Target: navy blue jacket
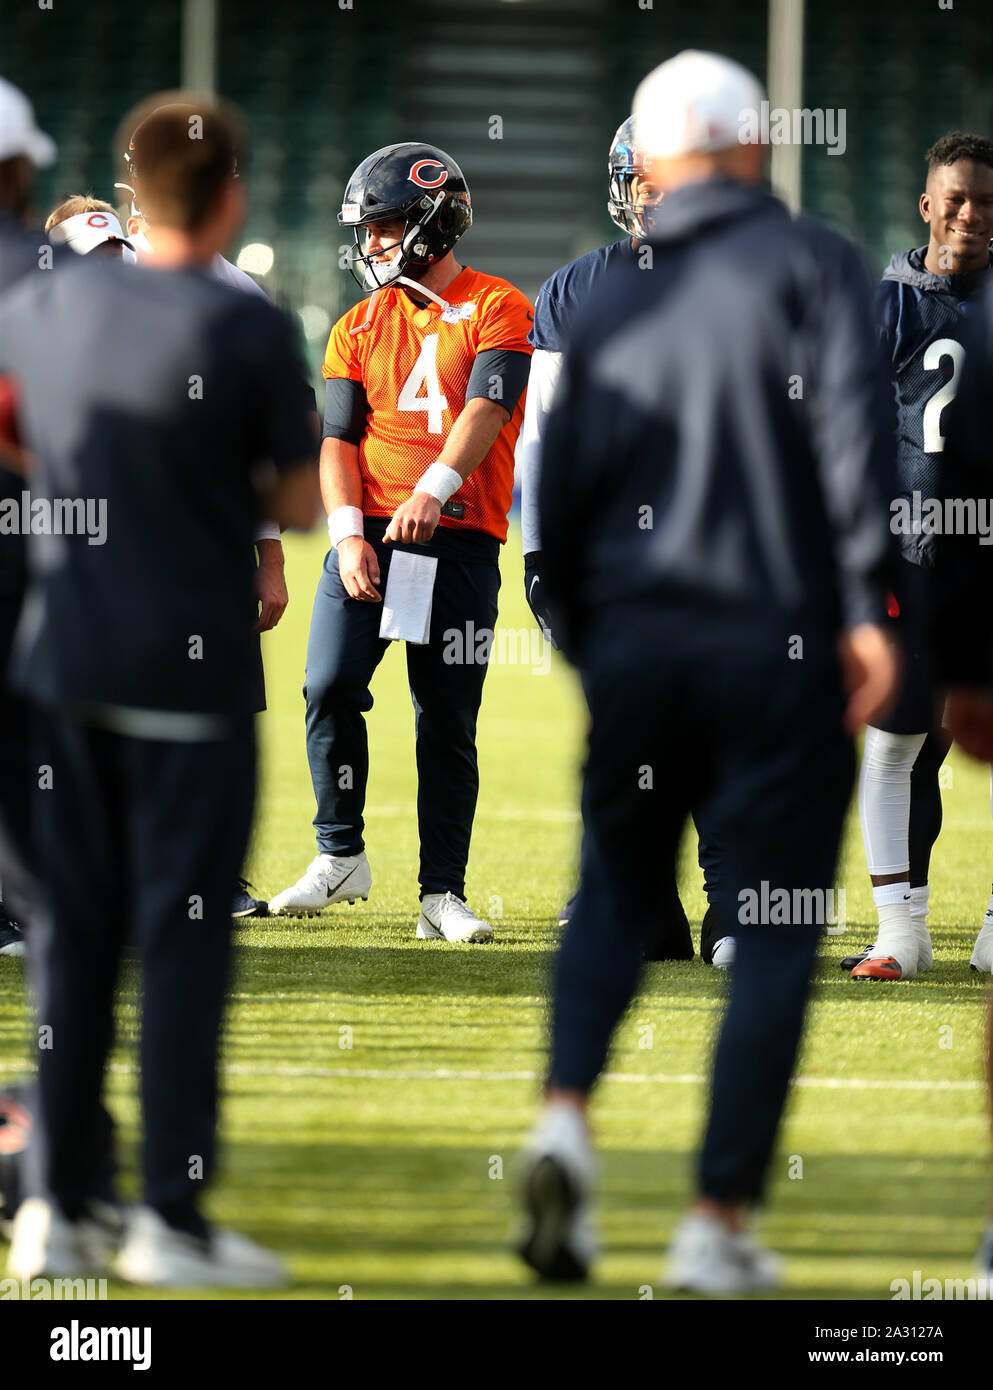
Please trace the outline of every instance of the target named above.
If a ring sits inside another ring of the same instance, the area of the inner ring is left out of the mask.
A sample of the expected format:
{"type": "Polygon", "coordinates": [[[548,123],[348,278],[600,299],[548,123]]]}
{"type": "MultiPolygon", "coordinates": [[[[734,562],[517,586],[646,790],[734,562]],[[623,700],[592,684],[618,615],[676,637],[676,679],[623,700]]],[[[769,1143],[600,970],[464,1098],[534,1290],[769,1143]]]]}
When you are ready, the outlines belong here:
{"type": "Polygon", "coordinates": [[[547,591],[567,654],[583,665],[583,643],[593,617],[611,623],[639,602],[730,606],[763,622],[813,623],[829,635],[860,622],[882,620],[896,552],[888,511],[896,489],[893,395],[872,317],[870,286],[858,253],[844,238],[810,219],[797,219],[765,189],[720,180],[685,187],[667,195],[657,217],[650,269],[634,265],[607,273],[574,322],[558,402],[549,419],[541,469],[540,512],[547,591]]]}
{"type": "Polygon", "coordinates": [[[562,353],[567,345],[571,320],[588,298],[592,289],[608,269],[633,263],[635,255],[629,236],[596,248],[557,269],[542,285],[535,300],[535,318],[527,339],[535,349],[562,353]]]}
{"type": "MultiPolygon", "coordinates": [[[[963,333],[969,315],[975,311],[977,300],[991,277],[989,267],[971,273],[936,275],[924,268],[925,247],[894,254],[875,293],[875,305],[883,348],[891,362],[897,409],[897,460],[900,495],[912,503],[915,491],[921,500],[942,497],[943,427],[947,408],[956,392],[964,358],[963,333]]],[[[928,568],[934,565],[935,536],[925,529],[916,533],[902,529],[899,542],[905,559],[928,568]]]]}

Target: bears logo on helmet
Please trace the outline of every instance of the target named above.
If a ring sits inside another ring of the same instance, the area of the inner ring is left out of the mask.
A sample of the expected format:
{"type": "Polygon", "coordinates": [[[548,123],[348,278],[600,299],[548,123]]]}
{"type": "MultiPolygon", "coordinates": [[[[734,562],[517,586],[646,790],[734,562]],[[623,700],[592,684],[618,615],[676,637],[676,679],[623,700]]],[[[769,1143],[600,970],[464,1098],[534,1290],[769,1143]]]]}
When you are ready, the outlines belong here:
{"type": "Polygon", "coordinates": [[[423,159],[416,162],[410,169],[409,179],[424,188],[436,188],[444,184],[448,178],[448,170],[439,161],[430,159],[423,159]],[[439,170],[437,178],[426,177],[422,171],[433,169],[439,170]]]}
{"type": "Polygon", "coordinates": [[[462,172],[455,160],[437,147],[422,143],[408,142],[382,147],[363,160],[348,179],[338,220],[339,226],[353,228],[355,242],[347,267],[364,292],[374,291],[404,276],[415,279],[450,251],[472,224],[471,198],[462,172]],[[398,221],[404,225],[396,241],[367,253],[362,250],[363,230],[374,223],[398,221]],[[385,253],[396,251],[392,259],[385,259],[385,253]]]}

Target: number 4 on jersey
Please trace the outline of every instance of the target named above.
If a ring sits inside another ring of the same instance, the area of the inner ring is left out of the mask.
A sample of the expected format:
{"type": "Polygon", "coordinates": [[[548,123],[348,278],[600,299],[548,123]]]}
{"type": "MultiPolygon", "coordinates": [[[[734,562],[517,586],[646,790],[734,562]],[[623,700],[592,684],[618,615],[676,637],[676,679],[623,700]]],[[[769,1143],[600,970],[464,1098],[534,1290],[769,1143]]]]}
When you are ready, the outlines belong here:
{"type": "Polygon", "coordinates": [[[441,434],[443,430],[443,412],[448,408],[446,397],[442,394],[437,374],[437,359],[438,333],[425,337],[418,357],[399,394],[397,408],[402,411],[427,411],[427,432],[433,434],[441,434]],[[420,394],[422,386],[425,394],[420,394]]]}

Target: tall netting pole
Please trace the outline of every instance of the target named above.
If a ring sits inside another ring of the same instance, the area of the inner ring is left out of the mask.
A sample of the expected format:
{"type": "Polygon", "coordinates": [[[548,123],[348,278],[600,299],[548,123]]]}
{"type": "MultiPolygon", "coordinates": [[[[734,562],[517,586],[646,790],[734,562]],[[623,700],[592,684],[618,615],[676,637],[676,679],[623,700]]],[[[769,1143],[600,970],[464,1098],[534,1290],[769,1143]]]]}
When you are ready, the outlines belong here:
{"type": "Polygon", "coordinates": [[[216,76],[217,0],[183,0],[182,37],[182,88],[211,95],[215,92],[216,76]]]}
{"type": "MultiPolygon", "coordinates": [[[[769,0],[768,32],[767,86],[771,108],[800,109],[803,105],[803,71],[805,0],[769,0]]],[[[795,211],[800,210],[802,195],[802,145],[791,142],[771,145],[770,179],[773,189],[795,211]]]]}

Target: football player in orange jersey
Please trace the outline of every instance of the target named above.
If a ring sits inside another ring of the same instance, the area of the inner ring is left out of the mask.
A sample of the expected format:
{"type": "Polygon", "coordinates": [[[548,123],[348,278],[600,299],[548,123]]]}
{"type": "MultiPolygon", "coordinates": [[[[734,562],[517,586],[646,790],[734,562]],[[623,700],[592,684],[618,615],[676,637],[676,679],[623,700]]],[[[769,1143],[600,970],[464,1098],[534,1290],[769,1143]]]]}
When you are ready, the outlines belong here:
{"type": "Polygon", "coordinates": [[[392,638],[404,638],[415,722],[420,852],[418,938],[490,941],[493,928],[477,918],[464,901],[465,875],[478,788],[475,728],[497,609],[499,545],[506,540],[518,432],[529,365],[532,306],[510,283],[459,264],[452,251],[472,221],[470,195],[458,164],[439,148],[407,142],[378,150],[360,164],[348,182],[338,222],[355,230],[352,275],[372,297],[347,312],[332,328],[323,370],[327,385],[320,475],[331,544],[317,588],[308,646],[305,694],[308,757],[316,799],[317,856],[298,882],[270,901],[273,914],[314,913],[335,902],[367,897],[372,883],[362,832],[369,755],[364,714],[373,706],[369,683],[392,638]]]}

